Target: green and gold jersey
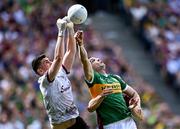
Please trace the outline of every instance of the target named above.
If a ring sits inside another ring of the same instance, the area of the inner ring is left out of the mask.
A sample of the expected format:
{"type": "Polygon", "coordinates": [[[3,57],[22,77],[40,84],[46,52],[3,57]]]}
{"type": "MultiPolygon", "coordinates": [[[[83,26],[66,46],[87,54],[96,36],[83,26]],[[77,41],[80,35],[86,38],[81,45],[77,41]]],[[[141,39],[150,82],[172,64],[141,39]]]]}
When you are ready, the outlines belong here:
{"type": "Polygon", "coordinates": [[[125,101],[123,97],[122,91],[125,89],[127,84],[118,76],[116,75],[109,74],[105,76],[105,75],[95,72],[94,71],[94,76],[91,82],[86,81],[87,84],[89,88],[89,89],[93,99],[94,98],[98,95],[106,88],[112,88],[113,90],[113,94],[108,95],[103,101],[100,106],[96,110],[101,119],[103,123],[103,125],[105,125],[121,120],[131,116],[131,113],[127,106],[125,101]]]}

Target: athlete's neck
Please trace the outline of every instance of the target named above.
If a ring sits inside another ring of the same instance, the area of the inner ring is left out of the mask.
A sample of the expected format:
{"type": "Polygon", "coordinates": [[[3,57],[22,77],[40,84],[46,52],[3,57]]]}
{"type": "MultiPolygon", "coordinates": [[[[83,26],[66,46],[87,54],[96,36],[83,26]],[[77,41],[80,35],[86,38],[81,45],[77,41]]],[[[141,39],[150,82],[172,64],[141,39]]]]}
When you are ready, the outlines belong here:
{"type": "Polygon", "coordinates": [[[107,75],[107,74],[105,70],[100,70],[99,73],[106,75],[107,75]]]}

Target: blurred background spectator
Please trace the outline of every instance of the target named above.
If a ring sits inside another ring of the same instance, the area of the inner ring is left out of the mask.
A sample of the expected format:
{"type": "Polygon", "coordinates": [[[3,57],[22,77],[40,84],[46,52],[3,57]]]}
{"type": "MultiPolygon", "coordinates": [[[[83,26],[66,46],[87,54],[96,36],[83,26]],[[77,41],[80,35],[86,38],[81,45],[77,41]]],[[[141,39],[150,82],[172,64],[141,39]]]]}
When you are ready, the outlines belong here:
{"type": "Polygon", "coordinates": [[[123,5],[125,6],[121,7],[121,9],[126,14],[125,16],[126,20],[130,21],[130,23],[138,36],[142,39],[144,44],[145,48],[151,52],[154,57],[156,64],[157,69],[159,70],[164,78],[168,84],[171,84],[174,90],[179,94],[180,94],[180,85],[179,81],[180,67],[180,1],[176,0],[166,0],[168,1],[161,0],[157,1],[143,0],[128,0],[129,2],[122,0],[124,4],[123,5]]]}
{"type": "MultiPolygon", "coordinates": [[[[160,1],[138,0],[107,0],[103,1],[97,0],[87,1],[89,2],[68,0],[39,1],[33,0],[1,0],[0,3],[0,129],[50,129],[47,116],[43,105],[42,98],[37,81],[37,77],[33,72],[31,66],[32,59],[37,55],[45,52],[52,58],[57,35],[56,21],[58,17],[64,17],[69,7],[77,2],[86,6],[90,14],[92,14],[99,10],[107,11],[119,14],[123,16],[127,24],[131,24],[134,29],[143,41],[145,46],[154,56],[157,68],[158,68],[168,83],[172,83],[176,91],[180,91],[180,21],[179,16],[180,10],[180,2],[177,0],[171,0],[164,2],[160,1]]],[[[145,121],[139,123],[137,122],[140,129],[180,129],[180,117],[174,114],[166,102],[165,102],[158,96],[153,88],[140,77],[137,75],[135,70],[127,63],[126,59],[124,59],[121,47],[103,38],[102,35],[93,28],[91,18],[89,18],[85,24],[80,26],[76,26],[76,30],[79,28],[85,30],[85,44],[90,56],[95,56],[99,57],[105,61],[105,63],[113,67],[107,67],[108,72],[116,73],[122,76],[122,78],[135,88],[141,96],[142,100],[142,104],[145,112],[145,121]]],[[[97,127],[95,114],[86,112],[87,104],[90,98],[89,92],[83,80],[83,72],[78,57],[77,57],[70,75],[70,79],[73,86],[74,97],[82,117],[85,119],[92,129],[97,127]]]]}

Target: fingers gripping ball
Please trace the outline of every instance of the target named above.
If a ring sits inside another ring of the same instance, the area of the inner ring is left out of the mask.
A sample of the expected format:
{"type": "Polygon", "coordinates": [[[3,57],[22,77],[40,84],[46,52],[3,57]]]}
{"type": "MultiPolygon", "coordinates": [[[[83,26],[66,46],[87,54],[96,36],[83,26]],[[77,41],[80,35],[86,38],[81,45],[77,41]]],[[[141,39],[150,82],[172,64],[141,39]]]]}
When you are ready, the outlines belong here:
{"type": "Polygon", "coordinates": [[[60,31],[64,31],[66,28],[67,21],[66,23],[66,21],[59,18],[56,23],[58,28],[60,31]]]}
{"type": "Polygon", "coordinates": [[[76,5],[72,5],[68,10],[68,16],[69,20],[75,24],[80,24],[84,23],[87,18],[87,11],[85,7],[79,4],[74,4],[76,5]]]}

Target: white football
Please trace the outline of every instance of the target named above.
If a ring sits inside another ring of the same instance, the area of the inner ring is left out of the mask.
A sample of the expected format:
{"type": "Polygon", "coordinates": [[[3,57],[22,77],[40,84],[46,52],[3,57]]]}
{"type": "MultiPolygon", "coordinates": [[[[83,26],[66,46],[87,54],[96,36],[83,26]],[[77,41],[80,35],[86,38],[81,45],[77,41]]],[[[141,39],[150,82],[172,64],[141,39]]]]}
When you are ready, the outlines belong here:
{"type": "Polygon", "coordinates": [[[87,16],[88,14],[86,9],[83,5],[77,4],[73,5],[68,9],[68,14],[67,15],[69,20],[75,24],[81,24],[85,22],[87,18],[87,16]]]}

